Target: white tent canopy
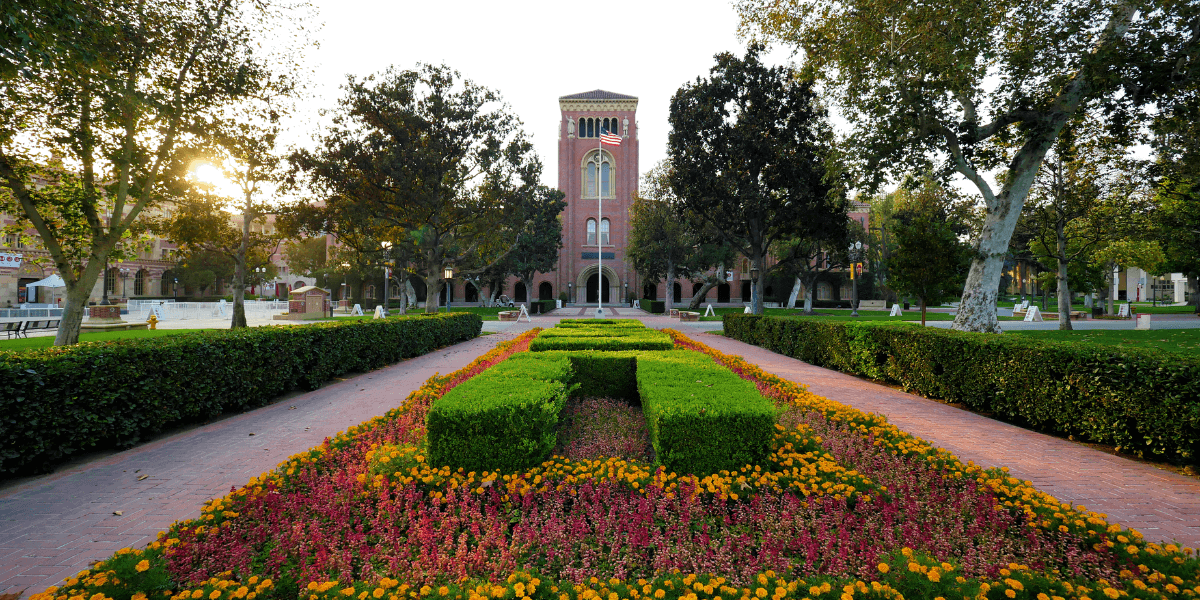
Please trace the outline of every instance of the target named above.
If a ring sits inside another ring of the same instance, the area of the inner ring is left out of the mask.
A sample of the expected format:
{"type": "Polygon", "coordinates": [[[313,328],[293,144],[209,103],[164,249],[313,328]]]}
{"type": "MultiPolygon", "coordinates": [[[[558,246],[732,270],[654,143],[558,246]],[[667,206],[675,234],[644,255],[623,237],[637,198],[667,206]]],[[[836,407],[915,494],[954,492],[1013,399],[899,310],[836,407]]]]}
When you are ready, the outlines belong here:
{"type": "Polygon", "coordinates": [[[50,288],[65,287],[65,283],[61,276],[56,274],[46,278],[26,285],[27,288],[40,287],[46,287],[50,288]]]}

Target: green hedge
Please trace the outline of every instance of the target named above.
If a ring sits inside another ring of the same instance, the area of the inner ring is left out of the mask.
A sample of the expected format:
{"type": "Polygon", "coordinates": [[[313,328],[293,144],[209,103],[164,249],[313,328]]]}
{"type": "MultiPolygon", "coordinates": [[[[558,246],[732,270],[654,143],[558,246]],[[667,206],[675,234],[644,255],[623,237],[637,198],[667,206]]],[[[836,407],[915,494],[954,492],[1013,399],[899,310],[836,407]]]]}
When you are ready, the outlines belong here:
{"type": "Polygon", "coordinates": [[[642,300],[639,305],[651,314],[663,314],[665,311],[665,301],[653,300],[642,300]]]}
{"type": "Polygon", "coordinates": [[[670,337],[659,331],[647,329],[638,330],[630,328],[613,327],[606,329],[550,329],[542,332],[531,342],[530,351],[539,352],[558,350],[563,351],[595,350],[606,351],[651,350],[670,350],[674,348],[674,344],[670,337]]]}
{"type": "Polygon", "coordinates": [[[641,321],[634,319],[564,319],[559,322],[555,329],[589,328],[610,327],[645,329],[645,325],[641,321]]]}
{"type": "Polygon", "coordinates": [[[512,472],[536,466],[547,459],[556,442],[556,433],[559,415],[571,390],[571,362],[564,356],[524,354],[512,357],[454,388],[433,403],[426,418],[429,458],[431,464],[479,472],[486,471],[512,472]]]}
{"type": "Polygon", "coordinates": [[[637,357],[643,353],[635,351],[614,352],[604,351],[584,351],[566,352],[548,351],[534,356],[565,357],[570,360],[572,369],[572,378],[569,382],[573,388],[572,397],[608,398],[624,400],[633,405],[640,404],[635,376],[637,357]]]}
{"type": "Polygon", "coordinates": [[[1200,359],[1146,350],[1124,349],[1081,343],[1042,341],[1019,336],[977,334],[899,324],[793,320],[733,314],[724,316],[724,332],[728,336],[818,365],[891,383],[924,396],[956,402],[1040,430],[1074,436],[1085,441],[1109,444],[1143,455],[1192,464],[1200,463],[1200,359]]]}
{"type": "Polygon", "coordinates": [[[227,411],[240,411],[265,404],[293,388],[314,389],[331,378],[349,372],[373,369],[478,336],[483,322],[476,314],[458,313],[451,315],[198,332],[161,337],[75,345],[21,353],[0,352],[0,474],[42,473],[77,453],[103,447],[129,447],[169,426],[211,418],[227,411]]]}
{"type": "Polygon", "coordinates": [[[658,462],[669,471],[681,473],[709,474],[724,470],[733,470],[743,466],[763,464],[768,454],[778,414],[771,401],[760,394],[754,385],[700,352],[679,350],[669,352],[641,354],[637,359],[637,385],[658,462]]]}

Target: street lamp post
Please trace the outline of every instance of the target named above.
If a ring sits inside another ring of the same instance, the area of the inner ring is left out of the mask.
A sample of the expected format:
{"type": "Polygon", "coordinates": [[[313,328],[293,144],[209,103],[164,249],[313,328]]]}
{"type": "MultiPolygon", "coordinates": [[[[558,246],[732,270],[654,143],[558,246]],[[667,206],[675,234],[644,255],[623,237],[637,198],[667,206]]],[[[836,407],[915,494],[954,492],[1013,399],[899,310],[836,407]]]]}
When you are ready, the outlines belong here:
{"type": "Polygon", "coordinates": [[[451,312],[452,284],[452,280],[454,275],[453,266],[449,265],[444,268],[443,277],[446,281],[446,303],[447,313],[451,312]]]}
{"type": "Polygon", "coordinates": [[[628,290],[628,282],[624,282],[624,301],[631,306],[632,304],[630,297],[629,299],[628,290]]]}
{"type": "Polygon", "coordinates": [[[568,282],[568,302],[574,304],[573,287],[573,282],[568,282]]]}
{"type": "Polygon", "coordinates": [[[129,269],[121,266],[120,271],[122,282],[122,293],[123,297],[128,298],[127,289],[127,285],[126,281],[129,273],[129,269]]]}
{"type": "Polygon", "coordinates": [[[177,300],[177,292],[178,278],[176,277],[172,279],[174,279],[173,286],[173,300],[177,300]]]}
{"type": "Polygon", "coordinates": [[[383,316],[388,316],[389,285],[390,275],[390,266],[388,262],[390,255],[390,248],[392,247],[392,243],[388,241],[381,242],[381,247],[384,251],[384,257],[385,261],[384,270],[385,280],[384,278],[383,301],[383,316]]]}
{"type": "Polygon", "coordinates": [[[857,309],[858,303],[857,284],[858,264],[862,257],[862,249],[863,245],[860,240],[849,246],[848,252],[851,263],[850,267],[851,271],[852,287],[852,307],[851,317],[858,317],[857,309]]]}

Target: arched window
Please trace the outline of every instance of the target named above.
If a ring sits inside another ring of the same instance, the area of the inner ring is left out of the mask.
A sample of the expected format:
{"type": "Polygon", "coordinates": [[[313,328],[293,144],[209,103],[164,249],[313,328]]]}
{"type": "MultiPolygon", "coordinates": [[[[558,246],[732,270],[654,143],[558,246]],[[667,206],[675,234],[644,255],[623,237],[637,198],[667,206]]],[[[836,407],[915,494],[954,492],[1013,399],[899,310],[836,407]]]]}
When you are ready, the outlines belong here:
{"type": "Polygon", "coordinates": [[[579,121],[578,132],[578,137],[586,137],[586,119],[580,117],[579,121]]]}
{"type": "MultiPolygon", "coordinates": [[[[597,187],[597,163],[598,151],[593,151],[586,158],[584,167],[582,197],[595,199],[597,187]]],[[[612,163],[612,158],[606,151],[599,167],[600,191],[605,198],[613,198],[615,187],[615,170],[612,163]]]]}
{"type": "Polygon", "coordinates": [[[596,223],[595,219],[589,218],[586,223],[587,231],[587,240],[586,244],[590,246],[596,245],[596,223]]]}
{"type": "Polygon", "coordinates": [[[823,282],[817,284],[817,300],[832,300],[832,288],[829,283],[823,282]]]}
{"type": "Polygon", "coordinates": [[[591,119],[589,118],[587,123],[588,127],[588,133],[587,137],[596,137],[595,132],[595,119],[591,119]]]}
{"type": "Polygon", "coordinates": [[[109,294],[115,294],[116,288],[116,281],[120,276],[118,268],[114,267],[107,270],[105,274],[105,287],[109,294]]]}
{"type": "Polygon", "coordinates": [[[605,218],[601,220],[600,230],[601,244],[604,245],[610,245],[610,223],[609,219],[605,218]]]}
{"type": "Polygon", "coordinates": [[[148,274],[146,270],[142,269],[137,272],[135,276],[134,295],[139,296],[146,294],[146,285],[148,278],[148,274]]]}
{"type": "Polygon", "coordinates": [[[372,285],[370,287],[369,285],[366,293],[366,297],[372,299],[376,298],[375,297],[375,287],[376,286],[372,285]]]}

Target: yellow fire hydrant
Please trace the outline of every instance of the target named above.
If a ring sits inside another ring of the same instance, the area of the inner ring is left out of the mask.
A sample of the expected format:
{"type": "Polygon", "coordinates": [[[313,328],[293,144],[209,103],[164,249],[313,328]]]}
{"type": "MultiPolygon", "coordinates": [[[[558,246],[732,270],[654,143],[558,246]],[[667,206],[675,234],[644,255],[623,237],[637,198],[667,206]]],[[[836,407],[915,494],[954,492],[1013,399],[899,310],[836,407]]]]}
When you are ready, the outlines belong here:
{"type": "Polygon", "coordinates": [[[155,314],[151,314],[147,321],[150,330],[156,330],[156,326],[158,322],[158,318],[155,314]]]}

